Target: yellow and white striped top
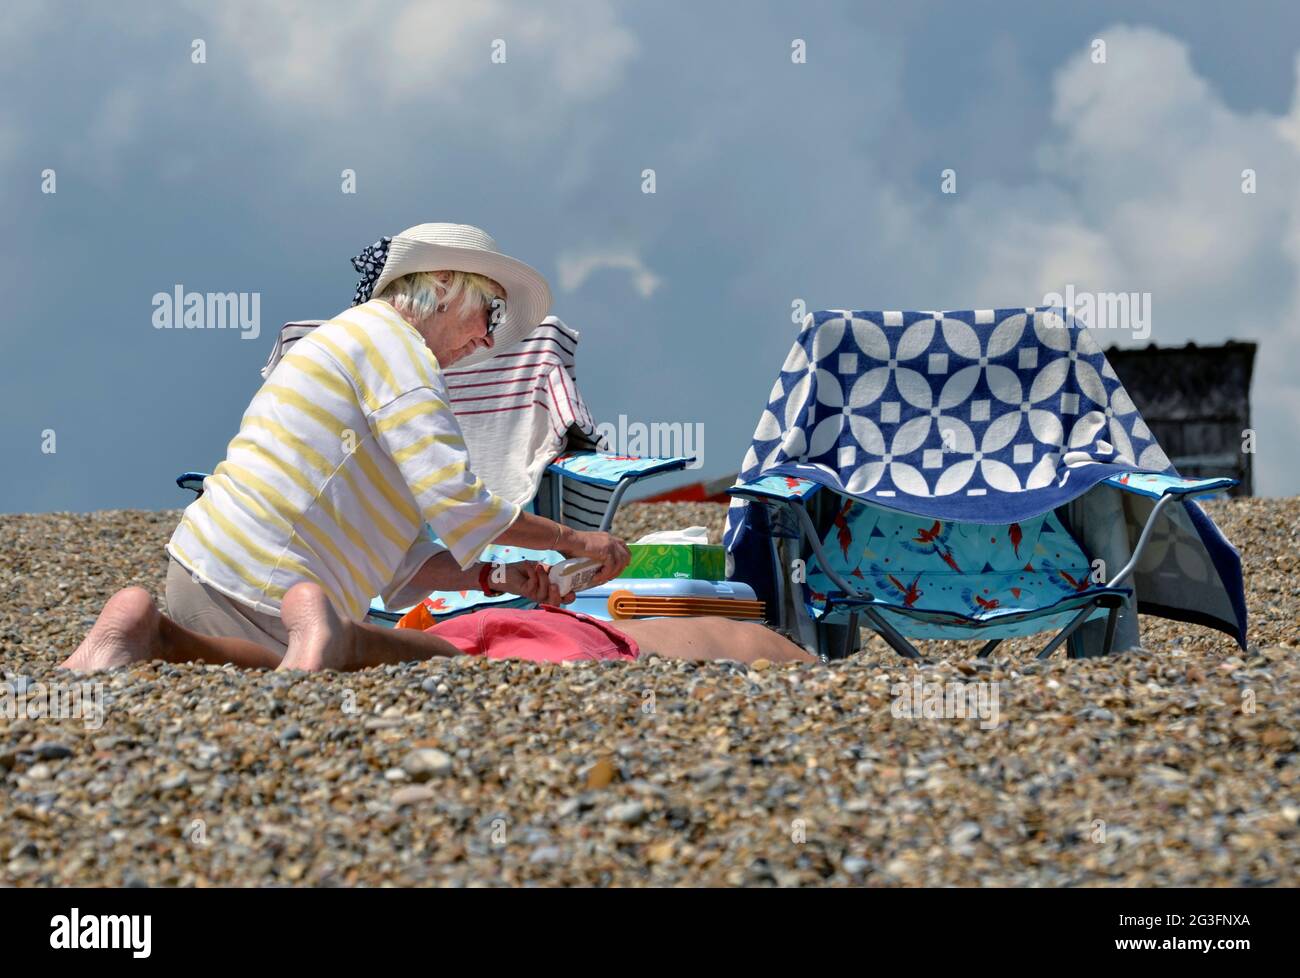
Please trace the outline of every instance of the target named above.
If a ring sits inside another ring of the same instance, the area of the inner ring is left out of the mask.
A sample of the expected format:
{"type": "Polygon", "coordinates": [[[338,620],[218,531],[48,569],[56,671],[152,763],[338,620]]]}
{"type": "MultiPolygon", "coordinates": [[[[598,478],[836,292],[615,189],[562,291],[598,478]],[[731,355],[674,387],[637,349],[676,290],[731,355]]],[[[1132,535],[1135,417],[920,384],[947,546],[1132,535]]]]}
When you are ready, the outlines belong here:
{"type": "Polygon", "coordinates": [[[426,522],[464,569],[519,516],[519,506],[489,492],[469,469],[469,457],[436,360],[417,331],[386,302],[372,299],[323,324],[295,344],[252,399],[224,460],[204,482],[204,493],[186,509],[166,551],[201,581],[260,612],[278,615],[285,591],[300,580],[319,583],[341,615],[361,620],[376,593],[388,598],[405,586],[423,561],[440,550],[421,529],[426,522]]]}

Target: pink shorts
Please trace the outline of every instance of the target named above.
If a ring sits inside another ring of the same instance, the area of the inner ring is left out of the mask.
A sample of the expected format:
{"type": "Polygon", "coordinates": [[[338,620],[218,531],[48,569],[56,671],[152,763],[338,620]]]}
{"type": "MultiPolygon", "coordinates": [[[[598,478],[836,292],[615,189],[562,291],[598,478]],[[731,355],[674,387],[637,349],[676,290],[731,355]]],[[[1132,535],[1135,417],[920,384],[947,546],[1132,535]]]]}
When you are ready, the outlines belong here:
{"type": "Polygon", "coordinates": [[[543,605],[535,609],[488,609],[457,617],[430,627],[426,631],[454,645],[464,654],[483,655],[493,659],[513,658],[541,662],[560,662],[568,660],[635,660],[641,651],[634,640],[600,620],[553,606],[543,605]]]}

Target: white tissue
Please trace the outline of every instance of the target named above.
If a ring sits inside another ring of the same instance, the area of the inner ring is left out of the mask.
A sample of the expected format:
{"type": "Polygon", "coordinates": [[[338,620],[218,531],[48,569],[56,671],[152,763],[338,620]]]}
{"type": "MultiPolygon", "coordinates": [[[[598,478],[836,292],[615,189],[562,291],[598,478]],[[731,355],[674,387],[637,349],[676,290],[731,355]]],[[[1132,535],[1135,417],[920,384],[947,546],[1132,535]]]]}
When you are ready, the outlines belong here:
{"type": "Polygon", "coordinates": [[[638,539],[634,544],[652,544],[669,545],[673,544],[702,545],[708,545],[708,532],[705,526],[693,526],[685,529],[658,531],[647,534],[638,539]]]}

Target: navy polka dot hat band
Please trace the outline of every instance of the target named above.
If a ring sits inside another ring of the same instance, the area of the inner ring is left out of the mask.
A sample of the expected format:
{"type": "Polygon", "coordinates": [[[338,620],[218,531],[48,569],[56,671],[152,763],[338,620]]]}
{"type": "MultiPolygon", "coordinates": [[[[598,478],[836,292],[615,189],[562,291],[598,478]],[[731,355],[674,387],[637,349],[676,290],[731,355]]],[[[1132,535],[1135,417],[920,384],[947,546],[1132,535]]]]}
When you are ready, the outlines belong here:
{"type": "Polygon", "coordinates": [[[392,236],[385,236],[365,248],[356,256],[351,259],[352,264],[361,277],[354,294],[352,305],[358,305],[368,301],[372,296],[372,291],[382,272],[387,258],[389,245],[392,240],[392,236]]]}

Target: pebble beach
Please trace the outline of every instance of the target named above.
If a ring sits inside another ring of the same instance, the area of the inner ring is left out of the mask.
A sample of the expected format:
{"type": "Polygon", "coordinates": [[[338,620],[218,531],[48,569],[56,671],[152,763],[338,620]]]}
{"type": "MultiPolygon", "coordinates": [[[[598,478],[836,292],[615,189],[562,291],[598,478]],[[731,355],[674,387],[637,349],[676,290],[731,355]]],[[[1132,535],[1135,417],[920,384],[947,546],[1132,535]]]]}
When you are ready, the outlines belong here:
{"type": "MultiPolygon", "coordinates": [[[[928,643],[924,666],[908,665],[876,637],[849,661],[810,666],[646,660],[554,666],[459,657],[346,674],[294,675],[221,667],[148,663],[81,678],[54,669],[79,643],[106,599],[123,586],[141,584],[163,601],[167,542],[180,510],[0,515],[0,664],[3,696],[39,698],[54,684],[97,684],[103,715],[61,720],[0,715],[0,884],[19,886],[647,885],[1270,886],[1300,884],[1300,498],[1213,501],[1205,507],[1243,555],[1251,648],[1207,628],[1143,616],[1143,650],[1102,659],[1033,661],[1034,639],[1004,642],[987,661],[973,658],[979,643],[928,643]],[[981,683],[996,691],[999,719],[896,717],[894,688],[919,680],[929,683],[981,683]]],[[[614,530],[632,541],[647,531],[704,523],[717,543],[726,508],[710,504],[628,504],[614,530]]]]}

